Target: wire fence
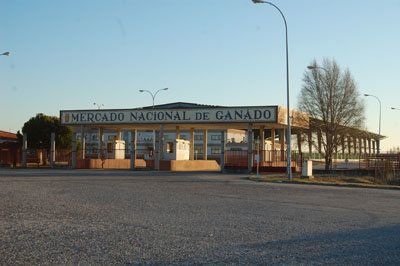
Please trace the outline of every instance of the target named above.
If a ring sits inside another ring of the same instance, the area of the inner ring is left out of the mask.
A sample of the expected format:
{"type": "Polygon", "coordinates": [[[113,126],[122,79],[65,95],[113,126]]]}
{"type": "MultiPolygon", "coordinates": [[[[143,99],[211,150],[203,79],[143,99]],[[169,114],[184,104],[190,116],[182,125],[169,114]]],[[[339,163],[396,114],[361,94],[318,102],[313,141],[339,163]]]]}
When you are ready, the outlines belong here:
{"type": "MultiPolygon", "coordinates": [[[[276,168],[285,169],[287,165],[287,151],[256,150],[252,150],[251,157],[250,161],[253,168],[257,166],[261,168],[261,170],[274,170],[270,168],[276,168]]],[[[225,150],[225,164],[226,168],[231,169],[245,169],[249,167],[249,154],[247,150],[243,150],[239,151],[235,150],[225,150]]],[[[301,167],[303,158],[301,153],[298,151],[291,151],[291,163],[292,167],[296,168],[301,167]]]]}
{"type": "Polygon", "coordinates": [[[21,148],[16,145],[1,145],[0,148],[0,165],[5,166],[10,166],[17,167],[15,166],[21,165],[22,159],[22,155],[21,148]]]}
{"type": "MultiPolygon", "coordinates": [[[[339,153],[333,155],[331,170],[370,170],[374,171],[374,176],[388,183],[392,182],[400,182],[400,153],[362,154],[347,154],[339,153]]],[[[130,149],[102,149],[93,148],[84,150],[80,149],[75,152],[77,168],[91,168],[90,160],[100,160],[101,167],[106,166],[106,161],[121,160],[125,160],[124,165],[125,168],[130,165],[130,160],[132,155],[130,149]]],[[[256,150],[252,150],[250,162],[253,168],[258,165],[261,169],[280,168],[282,171],[286,167],[287,151],[256,150]]],[[[225,169],[249,169],[249,154],[247,150],[225,150],[224,153],[216,149],[207,155],[207,160],[216,160],[220,165],[222,158],[222,154],[224,154],[225,169]]],[[[292,151],[291,156],[291,165],[299,170],[304,160],[312,160],[314,170],[322,169],[326,169],[325,155],[320,153],[302,153],[298,151],[292,151]]],[[[52,152],[47,149],[26,149],[26,163],[28,167],[51,167],[51,162],[50,157],[52,152]]],[[[0,146],[0,165],[18,166],[22,165],[23,152],[20,147],[10,147],[0,146]]],[[[155,169],[156,154],[151,148],[145,149],[137,149],[134,151],[136,167],[155,169]]],[[[54,153],[54,165],[71,167],[73,159],[74,153],[71,149],[56,149],[54,153]]],[[[196,153],[193,160],[203,160],[205,154],[201,153],[196,153]]],[[[97,168],[99,164],[97,161],[97,168]]]]}

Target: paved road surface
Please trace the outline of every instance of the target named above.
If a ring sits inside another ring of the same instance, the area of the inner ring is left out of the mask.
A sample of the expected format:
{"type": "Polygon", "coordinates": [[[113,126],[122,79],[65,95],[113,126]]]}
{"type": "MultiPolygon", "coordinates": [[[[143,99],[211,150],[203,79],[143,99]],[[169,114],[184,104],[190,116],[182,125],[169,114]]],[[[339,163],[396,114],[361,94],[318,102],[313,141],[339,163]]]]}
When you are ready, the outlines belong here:
{"type": "Polygon", "coordinates": [[[357,265],[400,264],[400,191],[362,188],[347,188],[307,185],[260,183],[246,180],[244,175],[226,175],[210,173],[190,173],[71,170],[8,170],[0,169],[0,264],[190,264],[194,263],[243,264],[352,264],[357,265]]]}

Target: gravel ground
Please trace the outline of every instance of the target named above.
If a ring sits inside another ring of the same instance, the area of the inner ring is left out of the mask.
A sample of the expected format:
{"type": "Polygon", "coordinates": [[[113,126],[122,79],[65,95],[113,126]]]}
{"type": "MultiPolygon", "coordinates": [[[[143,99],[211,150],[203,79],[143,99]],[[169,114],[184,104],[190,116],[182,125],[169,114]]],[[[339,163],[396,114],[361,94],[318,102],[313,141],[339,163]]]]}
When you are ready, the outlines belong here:
{"type": "Polygon", "coordinates": [[[97,264],[283,264],[291,265],[308,264],[400,265],[400,191],[394,190],[316,186],[254,182],[247,180],[244,175],[225,175],[213,173],[183,173],[77,170],[21,169],[12,170],[0,169],[0,264],[78,264],[82,265],[97,264]]]}

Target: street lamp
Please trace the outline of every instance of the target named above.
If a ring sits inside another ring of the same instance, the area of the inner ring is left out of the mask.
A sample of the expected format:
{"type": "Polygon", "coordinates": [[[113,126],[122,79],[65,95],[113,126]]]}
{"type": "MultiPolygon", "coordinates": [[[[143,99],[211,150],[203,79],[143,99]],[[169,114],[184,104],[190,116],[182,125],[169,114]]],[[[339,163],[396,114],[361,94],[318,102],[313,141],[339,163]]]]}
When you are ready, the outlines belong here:
{"type": "Polygon", "coordinates": [[[139,90],[139,92],[144,93],[142,92],[146,92],[150,94],[152,98],[153,104],[153,110],[154,108],[154,104],[155,98],[156,96],[159,92],[164,90],[164,91],[168,90],[168,88],[165,88],[157,90],[154,94],[150,91],[148,90],[139,90]]]}
{"type": "MultiPolygon", "coordinates": [[[[330,115],[332,116],[333,112],[333,105],[332,100],[333,102],[333,98],[332,93],[333,95],[332,88],[332,83],[329,87],[330,98],[329,99],[330,110],[330,114],[328,113],[327,116],[328,118],[329,116],[330,115]]],[[[313,66],[309,65],[311,66],[307,66],[307,69],[311,70],[320,69],[324,70],[329,77],[329,72],[326,68],[314,65],[313,66]]]]}
{"type": "MultiPolygon", "coordinates": [[[[169,88],[165,88],[157,90],[154,94],[150,91],[148,90],[144,90],[142,89],[138,91],[142,93],[145,92],[146,92],[150,94],[152,98],[152,107],[154,110],[154,104],[156,95],[161,91],[167,91],[168,89],[169,88]]],[[[155,131],[153,128],[153,152],[155,152],[155,131]]]]}
{"type": "Polygon", "coordinates": [[[400,111],[400,108],[391,107],[392,110],[396,110],[400,111]]]}
{"type": "Polygon", "coordinates": [[[324,70],[326,73],[329,73],[329,71],[323,67],[317,66],[307,66],[307,67],[309,70],[320,69],[324,70]]]}
{"type": "Polygon", "coordinates": [[[286,19],[284,15],[280,9],[274,4],[270,2],[261,0],[252,0],[254,4],[268,4],[272,6],[279,11],[283,19],[285,27],[286,45],[286,68],[287,90],[287,168],[288,180],[290,181],[292,180],[291,169],[291,140],[290,113],[290,103],[289,94],[290,96],[289,89],[289,69],[288,48],[288,32],[286,19]]]}
{"type": "MultiPolygon", "coordinates": [[[[376,96],[369,94],[364,94],[364,96],[369,97],[373,97],[377,99],[379,103],[380,110],[379,111],[379,133],[377,145],[377,152],[379,155],[380,151],[380,142],[381,132],[380,134],[381,130],[381,103],[380,99],[376,96]]],[[[393,110],[393,107],[392,108],[393,110]]]]}
{"type": "Polygon", "coordinates": [[[5,52],[1,54],[0,55],[1,56],[9,56],[10,54],[10,52],[6,51],[8,52],[5,52]]]}

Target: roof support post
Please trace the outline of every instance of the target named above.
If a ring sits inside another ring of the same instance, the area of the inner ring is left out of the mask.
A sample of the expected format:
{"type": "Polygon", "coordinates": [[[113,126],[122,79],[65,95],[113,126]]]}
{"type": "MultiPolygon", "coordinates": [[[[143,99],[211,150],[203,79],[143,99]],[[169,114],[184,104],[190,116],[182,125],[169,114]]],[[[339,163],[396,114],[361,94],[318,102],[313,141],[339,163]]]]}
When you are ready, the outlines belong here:
{"type": "Polygon", "coordinates": [[[276,136],[275,128],[272,128],[271,131],[271,139],[272,143],[271,147],[272,151],[271,151],[272,153],[271,158],[272,162],[275,162],[275,136],[276,138],[275,134],[276,136]]]}
{"type": "Polygon", "coordinates": [[[372,139],[368,138],[368,153],[371,154],[371,140],[372,139]]]}
{"type": "Polygon", "coordinates": [[[351,154],[352,150],[352,143],[351,136],[347,136],[348,150],[348,154],[351,154]]]}
{"type": "Polygon", "coordinates": [[[50,164],[51,168],[55,168],[55,134],[53,131],[51,134],[50,152],[50,164]]]}
{"type": "Polygon", "coordinates": [[[131,159],[130,166],[130,170],[135,170],[136,151],[136,146],[137,130],[133,130],[129,132],[131,137],[130,136],[131,141],[130,146],[130,161],[131,159]]]}
{"type": "Polygon", "coordinates": [[[207,129],[204,129],[203,132],[203,160],[207,160],[208,155],[207,152],[208,134],[207,129]]]}
{"type": "Polygon", "coordinates": [[[189,158],[190,160],[194,160],[194,152],[195,148],[194,133],[194,128],[190,128],[190,151],[189,158]]]}
{"type": "Polygon", "coordinates": [[[221,170],[221,172],[224,172],[225,164],[225,154],[226,138],[226,133],[224,129],[222,132],[221,130],[221,160],[220,158],[221,162],[220,164],[221,170]]]}
{"type": "Polygon", "coordinates": [[[27,134],[25,134],[27,133],[23,134],[22,152],[22,165],[23,167],[27,167],[27,134]]]}
{"type": "Polygon", "coordinates": [[[85,127],[83,126],[81,126],[81,159],[85,159],[85,145],[86,147],[85,142],[86,137],[85,132],[85,127]]]}
{"type": "Polygon", "coordinates": [[[76,167],[76,163],[77,155],[76,157],[77,145],[76,141],[77,139],[77,135],[74,131],[73,135],[72,146],[72,166],[71,164],[72,169],[75,169],[76,167]]]}
{"type": "Polygon", "coordinates": [[[252,172],[253,162],[253,140],[252,127],[252,123],[249,123],[248,126],[247,134],[248,148],[248,170],[250,174],[252,172]]]}

